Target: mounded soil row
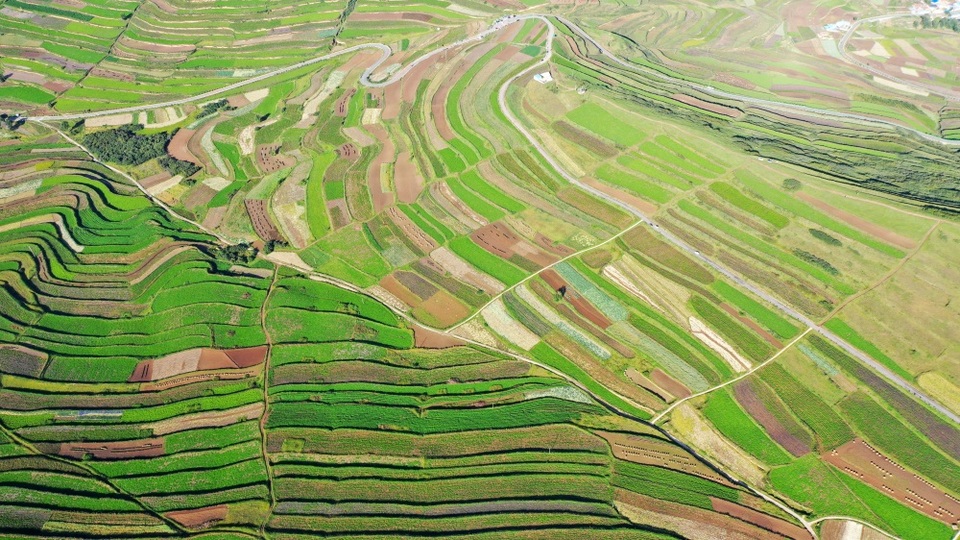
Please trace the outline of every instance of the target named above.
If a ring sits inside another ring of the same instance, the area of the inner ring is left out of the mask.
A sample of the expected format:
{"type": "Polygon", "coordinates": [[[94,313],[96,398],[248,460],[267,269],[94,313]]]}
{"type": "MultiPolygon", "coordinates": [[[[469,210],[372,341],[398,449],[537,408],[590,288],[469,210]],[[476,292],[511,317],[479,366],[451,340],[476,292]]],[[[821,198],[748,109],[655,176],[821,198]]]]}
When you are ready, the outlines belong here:
{"type": "Polygon", "coordinates": [[[431,330],[422,327],[418,325],[413,325],[415,344],[416,348],[439,349],[452,348],[466,344],[458,338],[431,330]]]}
{"type": "Polygon", "coordinates": [[[876,488],[886,495],[916,510],[954,527],[960,526],[960,502],[916,475],[907,471],[899,464],[873,448],[861,439],[857,438],[822,456],[825,461],[863,482],[876,488]]]}
{"type": "Polygon", "coordinates": [[[752,509],[734,503],[726,500],[710,496],[712,507],[717,511],[732,516],[741,520],[758,526],[764,529],[795,540],[812,540],[811,534],[804,528],[752,509]]]}
{"type": "Polygon", "coordinates": [[[693,394],[688,388],[668,375],[660,369],[656,368],[651,371],[650,376],[651,380],[659,386],[679,398],[685,398],[693,394]]]}
{"type": "Polygon", "coordinates": [[[688,474],[694,475],[729,486],[731,484],[691,455],[672,443],[652,438],[614,432],[597,431],[596,433],[608,441],[615,456],[626,461],[646,465],[651,465],[681,471],[688,474]]]}
{"type": "Polygon", "coordinates": [[[794,456],[798,457],[808,454],[811,450],[809,446],[789,432],[782,424],[765,406],[748,382],[744,381],[734,385],[734,392],[736,400],[753,419],[757,421],[774,440],[794,456]]]}
{"type": "Polygon", "coordinates": [[[175,521],[181,525],[192,529],[196,529],[208,527],[226,518],[228,510],[227,505],[219,505],[196,509],[167,512],[165,516],[175,521]]]}
{"type": "Polygon", "coordinates": [[[59,448],[58,455],[79,459],[89,455],[97,459],[113,460],[120,459],[129,459],[143,457],[157,457],[165,454],[165,441],[163,437],[146,439],[111,442],[70,443],[70,442],[61,443],[59,448]]]}
{"type": "Polygon", "coordinates": [[[256,232],[264,241],[275,240],[279,241],[283,239],[279,231],[270,218],[267,208],[267,202],[264,200],[246,199],[244,203],[254,229],[256,232]]]}

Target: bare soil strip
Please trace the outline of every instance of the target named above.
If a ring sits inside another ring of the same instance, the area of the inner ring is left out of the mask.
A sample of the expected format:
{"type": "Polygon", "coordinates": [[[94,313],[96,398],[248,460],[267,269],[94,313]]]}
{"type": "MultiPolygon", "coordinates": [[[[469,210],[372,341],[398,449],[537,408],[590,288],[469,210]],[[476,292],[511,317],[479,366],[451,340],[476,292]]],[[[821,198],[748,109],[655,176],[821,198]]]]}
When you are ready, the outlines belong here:
{"type": "Polygon", "coordinates": [[[906,249],[912,249],[916,247],[916,242],[912,240],[864,219],[834,207],[823,201],[801,191],[796,193],[797,197],[830,215],[844,222],[853,227],[893,245],[906,249]]]}

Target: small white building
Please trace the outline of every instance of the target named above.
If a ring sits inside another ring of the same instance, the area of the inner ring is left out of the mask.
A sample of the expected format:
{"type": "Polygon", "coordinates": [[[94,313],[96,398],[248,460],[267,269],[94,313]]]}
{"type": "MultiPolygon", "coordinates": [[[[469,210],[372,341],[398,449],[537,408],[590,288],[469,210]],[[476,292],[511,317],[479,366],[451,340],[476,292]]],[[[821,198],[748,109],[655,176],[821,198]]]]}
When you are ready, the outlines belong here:
{"type": "Polygon", "coordinates": [[[541,84],[545,84],[553,81],[552,74],[548,71],[547,71],[534,75],[534,80],[541,84]]]}

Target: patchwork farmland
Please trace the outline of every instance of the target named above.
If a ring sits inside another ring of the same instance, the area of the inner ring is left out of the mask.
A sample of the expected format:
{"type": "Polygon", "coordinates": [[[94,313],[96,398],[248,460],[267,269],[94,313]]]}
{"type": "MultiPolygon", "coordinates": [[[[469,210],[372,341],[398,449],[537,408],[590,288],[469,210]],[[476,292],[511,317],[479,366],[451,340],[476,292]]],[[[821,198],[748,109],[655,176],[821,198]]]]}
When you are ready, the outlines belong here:
{"type": "MultiPolygon", "coordinates": [[[[0,532],[10,537],[345,537],[858,538],[949,539],[960,524],[960,447],[957,442],[956,306],[939,300],[956,282],[958,226],[949,108],[932,121],[933,94],[898,103],[845,73],[843,96],[799,90],[841,69],[751,76],[759,51],[734,58],[748,23],[769,22],[769,5],[752,14],[700,5],[632,7],[550,3],[539,16],[506,2],[219,3],[216,8],[182,0],[120,3],[9,1],[0,4],[1,107],[19,113],[0,134],[0,423],[0,532]],[[689,35],[641,26],[694,21],[689,35]]],[[[782,3],[797,65],[813,63],[808,25],[827,16],[800,2],[782,3]]]]}

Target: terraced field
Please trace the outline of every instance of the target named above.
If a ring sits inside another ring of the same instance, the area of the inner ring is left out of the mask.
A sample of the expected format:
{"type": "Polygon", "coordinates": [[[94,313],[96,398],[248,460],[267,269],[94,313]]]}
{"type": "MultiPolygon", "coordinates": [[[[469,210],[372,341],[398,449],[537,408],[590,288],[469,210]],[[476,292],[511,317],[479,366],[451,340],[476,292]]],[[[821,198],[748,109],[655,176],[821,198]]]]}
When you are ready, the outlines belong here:
{"type": "MultiPolygon", "coordinates": [[[[553,6],[558,15],[500,18],[506,6],[471,2],[221,3],[215,8],[178,0],[99,4],[8,1],[0,5],[1,105],[29,115],[0,131],[0,420],[0,532],[11,537],[414,537],[807,538],[830,535],[855,519],[873,532],[906,539],[949,538],[960,514],[958,472],[954,307],[939,301],[955,280],[955,147],[884,123],[894,116],[873,108],[870,119],[835,116],[838,107],[801,114],[790,103],[766,105],[771,87],[711,79],[701,48],[740,44],[770,12],[652,4],[625,18],[622,6],[553,6]],[[682,42],[671,29],[623,46],[645,24],[695,23],[682,42]],[[876,456],[886,477],[864,465],[867,454],[876,456]],[[648,39],[665,47],[636,58],[648,39]]],[[[718,53],[709,69],[748,62],[718,53]]],[[[930,132],[918,116],[908,127],[930,132]]]]}

